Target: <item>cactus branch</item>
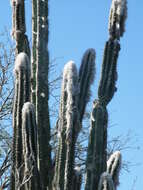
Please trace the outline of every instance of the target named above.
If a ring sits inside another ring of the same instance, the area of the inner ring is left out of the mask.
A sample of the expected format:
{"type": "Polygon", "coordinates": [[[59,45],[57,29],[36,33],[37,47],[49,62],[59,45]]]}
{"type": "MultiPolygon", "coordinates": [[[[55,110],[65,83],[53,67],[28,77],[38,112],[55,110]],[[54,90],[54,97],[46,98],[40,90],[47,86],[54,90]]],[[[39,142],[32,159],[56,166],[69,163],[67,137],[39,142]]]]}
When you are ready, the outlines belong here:
{"type": "Polygon", "coordinates": [[[79,72],[79,87],[80,91],[79,95],[78,106],[80,117],[80,122],[82,121],[85,110],[86,104],[88,103],[90,96],[90,87],[94,80],[95,74],[95,50],[93,49],[88,49],[84,54],[82,60],[79,72]]]}
{"type": "Polygon", "coordinates": [[[79,167],[77,167],[74,169],[74,173],[72,185],[72,190],[80,190],[81,189],[82,179],[82,175],[81,171],[79,167]]]}
{"type": "Polygon", "coordinates": [[[67,103],[66,108],[67,106],[66,115],[66,119],[67,123],[66,128],[66,139],[67,151],[66,155],[65,172],[65,179],[64,190],[71,190],[72,186],[72,183],[71,176],[73,176],[75,151],[75,145],[77,137],[77,132],[79,128],[79,121],[78,108],[78,104],[77,104],[79,92],[78,91],[78,78],[76,66],[73,63],[69,62],[65,67],[64,74],[67,80],[67,84],[66,88],[67,94],[67,103]]]}
{"type": "MultiPolygon", "coordinates": [[[[13,177],[11,178],[15,178],[14,176],[13,176],[16,170],[18,170],[21,166],[23,162],[22,151],[22,108],[24,103],[28,101],[29,101],[30,93],[30,64],[28,56],[24,53],[20,53],[17,57],[15,63],[15,70],[14,68],[15,76],[15,95],[14,99],[13,118],[13,127],[14,131],[13,138],[13,162],[12,171],[13,169],[12,175],[13,177]]],[[[13,179],[12,182],[11,187],[15,186],[14,183],[15,180],[13,179]]]]}
{"type": "Polygon", "coordinates": [[[21,52],[25,52],[29,57],[30,59],[30,51],[28,39],[27,35],[25,34],[26,30],[25,19],[25,5],[24,1],[26,0],[11,0],[12,10],[13,15],[12,20],[13,20],[12,33],[13,38],[16,40],[16,54],[20,53],[21,52]]]}
{"type": "Polygon", "coordinates": [[[115,187],[115,190],[119,184],[119,174],[121,166],[121,155],[120,151],[117,151],[112,154],[107,162],[107,171],[112,177],[115,187]]]}
{"type": "Polygon", "coordinates": [[[31,63],[32,67],[31,72],[32,82],[31,86],[32,90],[32,95],[31,95],[32,97],[31,98],[34,105],[36,106],[36,61],[37,45],[37,0],[32,0],[32,59],[31,63]]]}
{"type": "Polygon", "coordinates": [[[51,157],[50,136],[50,130],[49,111],[48,102],[49,98],[48,79],[49,57],[48,50],[47,52],[48,34],[48,0],[38,0],[37,3],[37,55],[36,62],[37,60],[36,71],[36,117],[38,129],[38,153],[39,161],[38,165],[40,172],[40,176],[43,184],[43,188],[46,189],[47,187],[51,182],[50,177],[51,177],[50,173],[51,167],[51,157]]]}
{"type": "Polygon", "coordinates": [[[111,175],[106,172],[105,172],[101,175],[98,187],[98,190],[115,190],[115,189],[111,175]]]}
{"type": "Polygon", "coordinates": [[[109,33],[111,38],[114,39],[120,39],[120,37],[122,37],[125,30],[125,23],[127,16],[127,0],[112,0],[111,9],[110,8],[109,23],[109,33]]]}
{"type": "Polygon", "coordinates": [[[102,105],[101,105],[99,101],[95,101],[93,105],[93,110],[91,116],[91,126],[89,140],[88,147],[88,151],[86,165],[86,179],[85,190],[91,190],[96,189],[98,188],[98,184],[100,177],[101,174],[105,171],[106,171],[106,158],[107,134],[107,126],[108,116],[106,108],[102,105]]]}
{"type": "Polygon", "coordinates": [[[35,114],[34,107],[30,102],[26,102],[23,107],[22,110],[22,132],[23,146],[24,164],[24,176],[30,177],[28,176],[32,175],[25,185],[25,189],[28,190],[38,190],[41,188],[40,185],[40,180],[37,165],[37,132],[36,119],[35,114]]]}

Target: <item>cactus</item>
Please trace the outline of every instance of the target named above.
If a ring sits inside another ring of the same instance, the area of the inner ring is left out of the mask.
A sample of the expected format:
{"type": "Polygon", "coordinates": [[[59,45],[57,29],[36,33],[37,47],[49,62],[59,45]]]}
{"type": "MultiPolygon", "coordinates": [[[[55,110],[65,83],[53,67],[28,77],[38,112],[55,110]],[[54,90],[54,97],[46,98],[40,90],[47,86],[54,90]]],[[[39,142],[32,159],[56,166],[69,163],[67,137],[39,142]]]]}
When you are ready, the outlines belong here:
{"type": "MultiPolygon", "coordinates": [[[[51,181],[50,183],[51,158],[50,136],[50,129],[49,112],[48,101],[49,97],[48,80],[49,58],[48,49],[47,51],[48,35],[48,4],[48,0],[38,0],[37,3],[37,40],[36,67],[36,107],[36,118],[38,129],[38,165],[40,173],[41,180],[43,181],[42,183],[45,187],[46,189],[46,186],[50,185],[51,181]]],[[[35,3],[36,1],[32,2],[35,3]]]]}
{"type": "Polygon", "coordinates": [[[17,54],[21,52],[25,52],[30,58],[30,51],[28,39],[27,35],[25,34],[26,30],[25,17],[25,11],[24,0],[11,0],[12,9],[13,17],[12,21],[13,21],[12,31],[12,35],[15,40],[16,40],[16,52],[17,54]]]}
{"type": "Polygon", "coordinates": [[[121,167],[121,155],[120,151],[117,151],[112,154],[107,162],[107,171],[112,177],[115,187],[116,190],[117,188],[117,187],[119,184],[119,174],[121,167]]]}
{"type": "Polygon", "coordinates": [[[116,91],[117,69],[117,61],[120,48],[119,40],[121,36],[123,36],[125,21],[127,13],[127,4],[125,0],[113,0],[112,2],[110,14],[109,19],[109,33],[110,37],[108,41],[106,42],[105,47],[102,66],[101,79],[99,84],[98,93],[98,99],[94,103],[93,110],[91,116],[91,128],[89,140],[86,167],[86,181],[85,190],[90,190],[97,189],[98,187],[100,177],[103,172],[106,171],[106,163],[107,155],[106,151],[107,141],[107,131],[108,117],[108,113],[106,107],[113,97],[116,91]]]}
{"type": "MultiPolygon", "coordinates": [[[[69,154],[71,154],[70,153],[74,147],[70,147],[71,144],[73,139],[72,139],[74,134],[72,134],[76,132],[75,126],[76,128],[77,118],[77,99],[78,85],[77,70],[75,64],[71,61],[65,65],[63,75],[63,79],[61,95],[59,119],[59,124],[58,128],[59,132],[59,145],[58,143],[59,150],[56,151],[58,151],[58,155],[56,159],[56,167],[55,167],[57,170],[55,174],[55,180],[57,181],[56,184],[57,188],[64,189],[64,185],[65,177],[64,177],[66,165],[70,163],[66,163],[66,149],[69,154]]],[[[70,156],[68,155],[67,155],[68,158],[70,156]]],[[[67,173],[70,171],[66,171],[67,173]]],[[[73,168],[68,168],[71,169],[73,168]]]]}
{"type": "MultiPolygon", "coordinates": [[[[91,84],[93,83],[95,74],[95,49],[89,49],[85,52],[82,59],[80,68],[78,73],[76,66],[73,61],[68,62],[64,68],[60,102],[59,116],[57,124],[57,134],[58,144],[56,148],[55,161],[52,157],[50,144],[51,132],[48,101],[49,99],[48,74],[49,68],[49,54],[47,49],[48,39],[48,0],[32,0],[32,56],[31,58],[28,40],[26,33],[24,0],[11,0],[13,12],[13,30],[12,34],[16,42],[15,83],[15,92],[13,112],[13,148],[12,161],[11,184],[11,190],[16,190],[20,189],[25,190],[80,190],[82,185],[82,174],[76,166],[75,161],[76,142],[81,129],[84,113],[91,94],[90,92],[91,84]]],[[[127,15],[127,4],[126,0],[112,0],[112,4],[109,19],[109,39],[106,43],[104,52],[101,75],[98,91],[98,99],[93,102],[93,108],[91,112],[91,125],[88,145],[86,165],[86,171],[85,190],[91,190],[95,189],[102,190],[115,190],[118,184],[118,180],[121,162],[121,157],[119,152],[115,152],[107,161],[107,135],[108,115],[107,106],[113,97],[116,91],[117,69],[117,61],[120,48],[120,38],[123,34],[125,30],[125,22],[127,15]]]]}
{"type": "Polygon", "coordinates": [[[90,85],[93,83],[95,75],[95,59],[96,55],[95,54],[95,50],[93,49],[89,49],[84,53],[81,64],[79,71],[79,87],[80,91],[79,95],[78,106],[80,117],[79,115],[80,122],[82,121],[85,110],[86,104],[88,103],[90,95],[90,85]]]}
{"type": "Polygon", "coordinates": [[[74,170],[74,174],[72,184],[72,190],[80,190],[81,189],[82,179],[82,173],[80,168],[78,167],[77,166],[74,170]]]}
{"type": "Polygon", "coordinates": [[[15,177],[14,176],[21,166],[23,162],[22,149],[22,108],[24,103],[28,101],[29,101],[30,93],[30,65],[28,56],[24,53],[20,53],[17,57],[15,63],[15,70],[14,68],[15,76],[15,95],[14,99],[13,118],[13,128],[14,132],[13,143],[13,157],[12,176],[12,187],[13,185],[15,186],[13,182],[14,182],[15,177]]]}
{"type": "Polygon", "coordinates": [[[37,190],[41,188],[40,185],[39,174],[37,166],[37,130],[35,113],[34,106],[30,102],[26,102],[23,106],[22,111],[22,138],[23,144],[22,142],[23,147],[24,163],[24,176],[29,179],[27,183],[25,183],[25,189],[27,190],[31,189],[32,190],[37,190]]]}
{"type": "Polygon", "coordinates": [[[101,175],[98,187],[98,190],[115,190],[114,185],[112,178],[110,174],[106,172],[105,172],[101,175]]]}

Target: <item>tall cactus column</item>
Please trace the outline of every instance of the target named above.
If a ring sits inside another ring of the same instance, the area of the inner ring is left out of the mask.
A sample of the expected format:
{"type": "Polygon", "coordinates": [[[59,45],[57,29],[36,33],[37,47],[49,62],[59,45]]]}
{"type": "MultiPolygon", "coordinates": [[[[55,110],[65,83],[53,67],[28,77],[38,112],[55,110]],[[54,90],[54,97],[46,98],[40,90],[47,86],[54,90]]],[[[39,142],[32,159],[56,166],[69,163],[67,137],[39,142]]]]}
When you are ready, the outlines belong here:
{"type": "Polygon", "coordinates": [[[30,179],[23,185],[25,186],[25,190],[40,190],[41,188],[40,180],[37,165],[37,130],[35,113],[34,106],[30,102],[26,102],[23,107],[22,110],[22,138],[23,144],[22,142],[23,147],[24,163],[24,175],[25,179],[30,179]]]}
{"type": "Polygon", "coordinates": [[[105,47],[102,66],[101,78],[98,90],[98,99],[94,103],[93,110],[91,116],[91,128],[89,141],[86,168],[86,181],[85,190],[91,190],[98,189],[98,186],[101,174],[106,171],[106,163],[107,157],[106,153],[107,139],[107,131],[108,115],[106,107],[113,97],[116,91],[117,69],[117,62],[118,56],[120,49],[120,45],[119,41],[121,36],[123,36],[124,30],[125,21],[127,16],[127,4],[126,0],[112,0],[112,2],[109,20],[109,33],[110,37],[108,41],[106,42],[105,47]]]}
{"type": "Polygon", "coordinates": [[[15,94],[14,99],[13,118],[13,127],[14,131],[13,138],[13,154],[12,177],[13,181],[12,179],[11,190],[14,190],[17,186],[18,181],[20,183],[22,179],[22,167],[24,160],[23,161],[22,144],[22,108],[24,103],[28,101],[29,101],[30,93],[30,65],[28,56],[24,53],[19,53],[16,59],[15,66],[14,72],[15,70],[15,94]],[[17,174],[19,175],[19,180],[18,178],[17,174]]]}
{"type": "Polygon", "coordinates": [[[76,122],[77,124],[78,118],[77,106],[78,88],[78,79],[77,70],[75,64],[71,61],[66,64],[64,68],[63,79],[61,94],[60,110],[59,119],[59,124],[58,128],[59,136],[59,142],[56,158],[56,162],[54,184],[54,188],[62,190],[63,189],[68,189],[68,184],[71,188],[71,183],[69,182],[72,182],[71,177],[72,176],[73,164],[75,145],[76,131],[75,127],[77,127],[76,122]]]}
{"type": "Polygon", "coordinates": [[[36,117],[38,129],[38,163],[40,172],[40,176],[42,181],[43,187],[45,189],[49,186],[51,182],[50,177],[51,177],[50,173],[51,167],[51,149],[49,141],[50,141],[50,129],[49,112],[48,101],[49,97],[48,80],[49,58],[48,49],[47,51],[48,35],[48,0],[42,1],[44,0],[38,0],[37,3],[37,48],[36,69],[36,117]]]}
{"type": "MultiPolygon", "coordinates": [[[[66,64],[64,68],[61,95],[60,105],[60,109],[58,125],[58,146],[56,156],[55,174],[54,178],[53,187],[56,190],[58,189],[63,190],[69,190],[73,189],[74,172],[75,158],[75,148],[76,142],[82,123],[83,116],[85,111],[85,108],[90,96],[90,88],[93,81],[95,68],[95,51],[92,49],[88,49],[85,53],[83,57],[79,73],[79,77],[77,71],[75,64],[71,61],[66,64]]],[[[80,183],[80,182],[75,181],[79,184],[74,184],[74,187],[80,188],[80,183]]]]}
{"type": "Polygon", "coordinates": [[[32,102],[36,107],[36,61],[37,55],[36,57],[37,49],[37,0],[32,0],[32,46],[31,67],[32,67],[31,74],[32,81],[31,88],[32,89],[31,94],[31,98],[32,102]]]}

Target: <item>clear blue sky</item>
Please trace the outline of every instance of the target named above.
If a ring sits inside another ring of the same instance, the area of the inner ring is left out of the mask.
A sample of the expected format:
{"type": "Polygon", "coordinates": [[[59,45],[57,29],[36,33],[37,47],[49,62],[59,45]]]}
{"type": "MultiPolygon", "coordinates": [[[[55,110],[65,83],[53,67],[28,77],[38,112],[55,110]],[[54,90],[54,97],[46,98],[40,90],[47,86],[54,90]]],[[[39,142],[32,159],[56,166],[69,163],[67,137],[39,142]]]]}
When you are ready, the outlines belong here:
{"type": "MultiPolygon", "coordinates": [[[[134,147],[138,147],[138,149],[132,149],[127,151],[123,151],[123,159],[130,161],[133,163],[141,163],[137,166],[131,167],[131,172],[129,173],[122,172],[120,179],[120,185],[119,190],[132,190],[131,187],[136,178],[136,181],[134,190],[140,190],[143,186],[143,179],[142,175],[143,167],[143,109],[143,62],[142,64],[143,56],[143,1],[141,0],[136,1],[132,0],[128,0],[128,18],[126,26],[126,32],[121,42],[121,49],[118,64],[118,80],[117,84],[118,90],[112,101],[108,107],[109,113],[109,125],[116,124],[115,127],[110,128],[109,133],[110,136],[125,135],[131,130],[131,139],[130,144],[134,147]]],[[[64,0],[56,1],[58,0],[50,0],[50,41],[49,45],[50,57],[52,59],[56,57],[63,57],[57,60],[59,69],[62,70],[64,64],[69,60],[73,60],[79,65],[82,55],[86,49],[91,47],[96,49],[97,57],[96,61],[97,69],[97,73],[95,85],[93,89],[93,95],[96,99],[97,89],[100,73],[103,51],[105,42],[108,38],[108,17],[111,0],[102,0],[98,1],[92,0],[80,0],[76,1],[74,0],[70,1],[64,0]]],[[[9,0],[1,0],[0,13],[0,29],[1,31],[5,25],[11,30],[11,9],[9,4],[9,0]]],[[[28,32],[30,35],[31,21],[30,12],[32,11],[28,7],[26,16],[27,18],[28,32]]],[[[29,0],[25,0],[27,7],[31,5],[29,0]]]]}

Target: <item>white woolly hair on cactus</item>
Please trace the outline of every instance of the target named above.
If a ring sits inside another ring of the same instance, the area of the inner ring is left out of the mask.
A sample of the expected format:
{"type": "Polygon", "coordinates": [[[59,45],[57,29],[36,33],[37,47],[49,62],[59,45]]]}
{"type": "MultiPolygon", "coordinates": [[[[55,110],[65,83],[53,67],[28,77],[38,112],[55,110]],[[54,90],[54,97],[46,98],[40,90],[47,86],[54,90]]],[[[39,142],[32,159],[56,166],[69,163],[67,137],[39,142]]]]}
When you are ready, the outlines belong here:
{"type": "MultiPolygon", "coordinates": [[[[69,78],[70,80],[72,76],[70,75],[73,75],[74,72],[77,76],[77,71],[74,61],[70,61],[64,66],[63,73],[62,81],[61,92],[60,108],[60,113],[63,114],[64,107],[67,106],[67,102],[65,106],[64,97],[65,95],[63,94],[67,94],[67,88],[69,92],[69,89],[70,85],[66,83],[69,83],[69,78]],[[66,86],[68,85],[69,87],[66,86]]],[[[59,139],[61,136],[61,130],[62,132],[61,126],[62,125],[58,124],[58,135],[57,135],[59,139]]],[[[76,90],[74,90],[72,86],[71,88],[72,88],[71,90],[73,94],[78,91],[76,90]]],[[[67,115],[65,116],[66,118],[67,121],[67,115]]],[[[57,122],[60,123],[60,120],[57,122]]]]}
{"type": "Polygon", "coordinates": [[[78,78],[77,69],[75,63],[73,61],[69,61],[65,66],[64,68],[63,77],[63,81],[65,81],[66,85],[65,84],[65,89],[64,89],[67,93],[67,102],[66,106],[67,110],[66,113],[67,127],[66,132],[67,136],[67,140],[70,140],[71,134],[72,133],[73,121],[74,114],[77,110],[77,96],[79,92],[78,91],[78,78]]]}
{"type": "Polygon", "coordinates": [[[114,31],[116,35],[118,39],[119,38],[124,35],[123,34],[125,30],[125,21],[127,17],[127,0],[112,0],[111,9],[110,7],[109,23],[109,27],[108,25],[110,35],[112,36],[112,35],[114,31]]]}
{"type": "Polygon", "coordinates": [[[22,0],[11,0],[10,2],[12,7],[13,4],[21,4],[22,2],[22,0]]]}
{"type": "Polygon", "coordinates": [[[109,175],[111,175],[115,185],[115,188],[118,184],[119,186],[119,174],[121,167],[121,160],[122,160],[120,151],[117,151],[112,154],[107,162],[107,172],[111,174],[109,175]]]}
{"type": "Polygon", "coordinates": [[[82,174],[81,169],[79,166],[77,166],[73,169],[75,170],[75,174],[78,176],[82,174]]]}
{"type": "Polygon", "coordinates": [[[108,172],[103,172],[105,173],[101,173],[103,174],[101,175],[98,187],[98,190],[115,190],[114,184],[111,176],[108,172]]]}
{"type": "Polygon", "coordinates": [[[16,58],[14,70],[14,73],[16,73],[20,70],[22,69],[25,70],[29,70],[30,72],[30,64],[29,59],[26,53],[22,52],[18,54],[16,58]]]}
{"type": "Polygon", "coordinates": [[[34,105],[32,103],[28,102],[24,103],[22,110],[23,115],[25,113],[29,113],[29,111],[33,113],[34,114],[35,114],[34,109],[34,105]]]}

